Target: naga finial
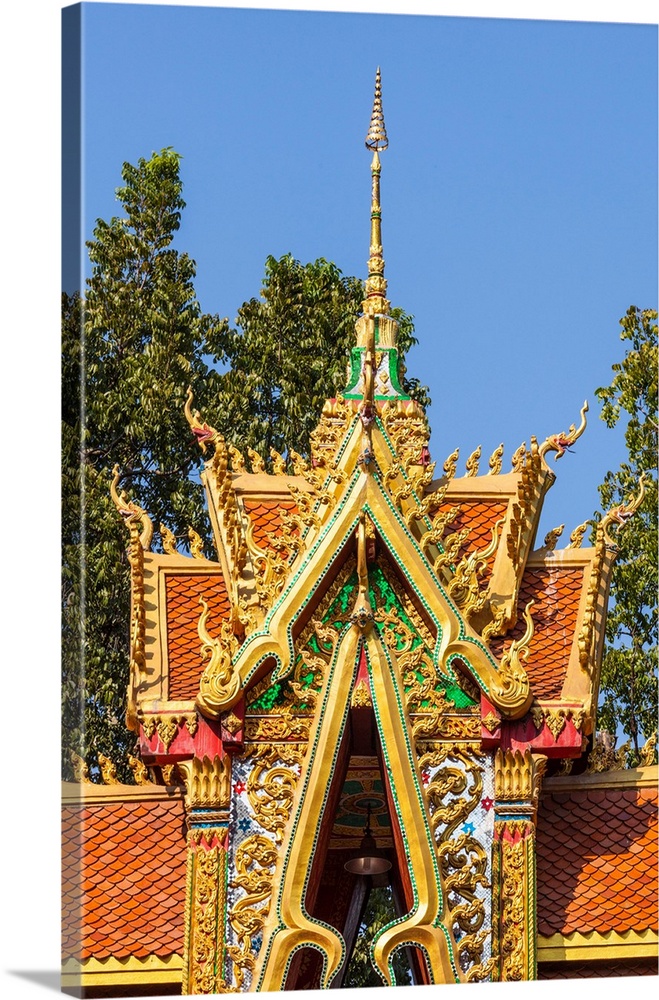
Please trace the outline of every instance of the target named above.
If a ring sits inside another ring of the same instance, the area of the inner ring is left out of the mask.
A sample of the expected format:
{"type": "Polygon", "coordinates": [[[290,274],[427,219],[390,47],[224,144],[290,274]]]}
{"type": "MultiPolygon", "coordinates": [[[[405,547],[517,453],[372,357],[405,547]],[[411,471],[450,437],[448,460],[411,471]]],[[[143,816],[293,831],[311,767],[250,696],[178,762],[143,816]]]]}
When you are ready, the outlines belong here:
{"type": "Polygon", "coordinates": [[[193,435],[204,453],[208,443],[216,444],[221,438],[217,431],[205,421],[202,421],[199,410],[192,411],[192,404],[194,397],[191,386],[188,386],[184,408],[184,413],[193,435]]]}
{"type": "Polygon", "coordinates": [[[540,447],[539,454],[544,457],[547,451],[554,451],[557,453],[554,460],[557,461],[576,441],[583,433],[586,427],[586,413],[589,409],[587,400],[585,401],[580,411],[581,421],[577,429],[573,423],[570,427],[567,433],[561,433],[549,436],[540,447]]]}
{"type": "Polygon", "coordinates": [[[388,148],[388,141],[384,121],[382,106],[380,68],[378,67],[376,75],[374,101],[370,125],[365,141],[366,148],[373,150],[373,157],[371,165],[372,181],[371,224],[371,232],[368,268],[368,276],[365,286],[365,298],[363,302],[363,312],[368,315],[387,315],[391,304],[385,298],[387,284],[384,275],[385,264],[383,254],[381,227],[380,181],[381,166],[378,151],[388,148]]]}
{"type": "Polygon", "coordinates": [[[616,528],[616,533],[620,530],[637,510],[640,506],[645,496],[646,473],[642,473],[639,479],[639,491],[637,495],[633,496],[628,500],[624,501],[606,513],[601,522],[601,526],[606,544],[617,550],[617,543],[613,537],[609,534],[609,529],[616,528]]]}
{"type": "Polygon", "coordinates": [[[125,491],[118,488],[121,477],[119,464],[115,464],[112,471],[113,477],[110,486],[110,493],[113,501],[119,513],[130,530],[132,526],[136,527],[139,522],[142,526],[142,531],[139,537],[142,547],[146,552],[150,549],[153,533],[153,525],[148,513],[135,502],[129,500],[125,491]]]}

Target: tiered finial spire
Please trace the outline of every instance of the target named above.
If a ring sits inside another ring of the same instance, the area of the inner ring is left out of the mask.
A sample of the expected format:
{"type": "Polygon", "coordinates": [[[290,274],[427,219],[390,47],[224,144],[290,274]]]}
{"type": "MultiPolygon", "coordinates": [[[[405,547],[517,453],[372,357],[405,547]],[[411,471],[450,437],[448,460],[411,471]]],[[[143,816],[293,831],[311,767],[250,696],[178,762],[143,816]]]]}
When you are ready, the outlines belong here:
{"type": "Polygon", "coordinates": [[[380,182],[381,165],[378,151],[388,148],[388,143],[382,107],[380,67],[376,73],[374,99],[370,125],[365,141],[366,147],[373,150],[373,159],[371,164],[372,182],[371,227],[370,252],[368,264],[368,276],[365,289],[366,295],[363,304],[363,312],[368,315],[388,315],[390,304],[386,299],[387,284],[384,275],[384,265],[381,230],[380,182]]]}

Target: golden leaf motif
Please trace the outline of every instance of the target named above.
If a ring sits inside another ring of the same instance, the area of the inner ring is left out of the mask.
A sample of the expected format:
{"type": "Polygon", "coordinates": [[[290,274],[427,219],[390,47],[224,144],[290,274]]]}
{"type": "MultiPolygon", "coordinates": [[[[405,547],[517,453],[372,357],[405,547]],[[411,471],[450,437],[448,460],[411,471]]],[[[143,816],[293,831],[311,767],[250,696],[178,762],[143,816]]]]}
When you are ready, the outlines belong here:
{"type": "Polygon", "coordinates": [[[497,449],[492,454],[489,460],[489,468],[490,470],[489,475],[499,475],[502,467],[502,459],[504,451],[504,445],[502,442],[497,449]]]}
{"type": "Polygon", "coordinates": [[[209,715],[213,718],[217,718],[224,707],[235,702],[241,689],[241,681],[239,673],[233,667],[232,657],[238,645],[229,622],[223,621],[220,626],[220,633],[218,637],[212,637],[208,632],[206,626],[209,615],[209,607],[204,597],[199,598],[203,609],[199,620],[197,629],[202,646],[202,660],[209,660],[201,676],[197,703],[202,712],[209,715]]]}

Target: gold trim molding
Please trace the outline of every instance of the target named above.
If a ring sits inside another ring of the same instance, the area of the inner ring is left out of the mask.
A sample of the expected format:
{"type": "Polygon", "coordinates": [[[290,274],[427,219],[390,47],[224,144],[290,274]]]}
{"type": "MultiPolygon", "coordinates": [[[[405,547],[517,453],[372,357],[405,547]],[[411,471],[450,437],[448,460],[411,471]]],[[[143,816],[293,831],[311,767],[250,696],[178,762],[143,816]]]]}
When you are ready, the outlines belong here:
{"type": "Polygon", "coordinates": [[[636,958],[656,958],[659,952],[659,936],[656,930],[648,928],[642,931],[630,930],[623,933],[612,931],[603,934],[595,931],[584,934],[577,932],[568,935],[556,934],[547,937],[538,936],[537,962],[562,961],[629,959],[636,958]]]}
{"type": "Polygon", "coordinates": [[[61,970],[61,988],[131,986],[141,984],[159,984],[180,983],[183,964],[182,955],[174,954],[165,957],[152,954],[143,959],[131,956],[126,959],[107,958],[102,960],[91,957],[82,961],[72,958],[63,962],[61,970]]]}

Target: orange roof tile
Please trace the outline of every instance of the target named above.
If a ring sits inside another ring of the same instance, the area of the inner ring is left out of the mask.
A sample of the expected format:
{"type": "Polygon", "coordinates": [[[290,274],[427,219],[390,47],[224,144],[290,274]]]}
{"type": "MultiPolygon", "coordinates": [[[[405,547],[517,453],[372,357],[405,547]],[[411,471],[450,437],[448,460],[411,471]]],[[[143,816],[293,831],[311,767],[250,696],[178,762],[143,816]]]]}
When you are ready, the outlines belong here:
{"type": "MultiPolygon", "coordinates": [[[[465,528],[470,531],[465,543],[460,549],[456,561],[471,553],[485,550],[492,542],[492,530],[496,522],[505,517],[508,506],[507,501],[494,498],[462,499],[453,499],[450,494],[438,509],[431,512],[431,517],[435,516],[438,510],[445,514],[454,506],[459,506],[459,513],[446,530],[446,536],[460,531],[465,528]]],[[[488,567],[482,578],[485,583],[489,578],[496,554],[488,559],[488,567]]]]}
{"type": "Polygon", "coordinates": [[[213,574],[166,574],[167,645],[169,670],[169,690],[168,695],[170,700],[193,700],[198,692],[199,680],[203,667],[197,625],[203,609],[199,602],[200,595],[204,597],[209,606],[210,613],[207,626],[211,636],[218,630],[220,621],[229,615],[231,606],[223,576],[219,571],[213,574]]]}
{"type": "Polygon", "coordinates": [[[494,655],[500,658],[513,639],[519,639],[527,627],[522,613],[530,600],[535,601],[531,610],[534,625],[534,634],[530,644],[529,658],[525,666],[535,696],[542,699],[556,699],[560,698],[570,656],[577,620],[577,616],[583,581],[583,567],[555,565],[527,566],[520,585],[517,608],[518,620],[515,628],[504,637],[492,639],[491,646],[494,655]]]}
{"type": "Polygon", "coordinates": [[[543,980],[549,979],[584,978],[596,978],[629,977],[643,975],[657,976],[657,962],[655,958],[623,960],[623,959],[607,961],[571,961],[567,963],[543,963],[539,965],[538,974],[538,979],[543,980]]]}
{"type": "Polygon", "coordinates": [[[268,536],[272,531],[277,535],[282,534],[282,525],[279,512],[283,511],[289,514],[297,511],[297,506],[294,501],[281,498],[263,499],[253,499],[243,498],[244,511],[250,519],[253,527],[253,539],[260,548],[265,549],[269,546],[268,536]]]}
{"type": "Polygon", "coordinates": [[[182,952],[186,864],[183,801],[179,798],[168,801],[135,801],[100,803],[64,807],[62,822],[62,872],[63,958],[142,958],[152,954],[164,957],[182,952]]]}
{"type": "Polygon", "coordinates": [[[543,796],[538,817],[537,847],[538,909],[538,930],[541,935],[615,931],[621,933],[631,929],[657,928],[657,819],[658,797],[655,787],[585,788],[562,791],[553,790],[543,796]]]}

